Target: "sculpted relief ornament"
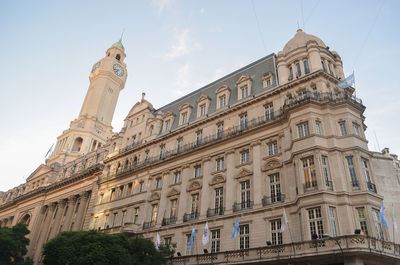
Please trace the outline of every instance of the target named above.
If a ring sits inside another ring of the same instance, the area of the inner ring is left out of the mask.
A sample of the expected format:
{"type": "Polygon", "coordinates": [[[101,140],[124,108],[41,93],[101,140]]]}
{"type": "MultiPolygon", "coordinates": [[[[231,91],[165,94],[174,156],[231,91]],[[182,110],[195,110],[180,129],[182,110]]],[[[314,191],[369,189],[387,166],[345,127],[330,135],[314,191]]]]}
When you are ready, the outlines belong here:
{"type": "Polygon", "coordinates": [[[275,169],[280,168],[282,165],[279,160],[275,159],[270,160],[266,161],[263,167],[262,166],[262,171],[267,171],[275,169]]]}

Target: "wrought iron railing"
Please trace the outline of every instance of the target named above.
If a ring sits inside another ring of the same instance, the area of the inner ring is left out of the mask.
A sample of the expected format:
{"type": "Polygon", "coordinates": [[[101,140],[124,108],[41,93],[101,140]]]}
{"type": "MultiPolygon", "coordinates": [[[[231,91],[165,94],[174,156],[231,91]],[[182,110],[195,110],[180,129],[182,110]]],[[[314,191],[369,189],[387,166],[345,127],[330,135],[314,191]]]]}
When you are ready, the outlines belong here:
{"type": "Polygon", "coordinates": [[[333,184],[332,181],[326,180],[325,183],[326,181],[326,186],[327,190],[331,190],[332,192],[333,188],[333,184]]]}
{"type": "Polygon", "coordinates": [[[167,218],[163,218],[162,222],[162,226],[168,226],[166,225],[176,224],[177,218],[173,216],[174,217],[167,218]]]}
{"type": "Polygon", "coordinates": [[[262,199],[262,205],[264,206],[273,205],[271,204],[281,203],[285,201],[285,195],[280,193],[279,194],[272,196],[264,196],[262,199]]]}
{"type": "Polygon", "coordinates": [[[208,209],[207,212],[207,217],[219,216],[224,215],[224,207],[218,207],[220,208],[208,209]]]}
{"type": "Polygon", "coordinates": [[[249,200],[247,201],[240,202],[238,203],[234,203],[233,206],[233,212],[235,212],[251,209],[253,208],[253,201],[249,200]]]}
{"type": "Polygon", "coordinates": [[[185,222],[197,219],[199,218],[200,214],[197,210],[196,212],[193,212],[184,214],[183,218],[183,222],[185,222]]]}
{"type": "Polygon", "coordinates": [[[143,226],[144,231],[145,229],[149,229],[155,227],[156,223],[156,221],[152,221],[148,222],[145,222],[144,221],[143,226]]]}
{"type": "Polygon", "coordinates": [[[377,193],[376,185],[375,184],[371,182],[367,182],[367,186],[369,191],[371,191],[375,193],[377,193]]]}
{"type": "Polygon", "coordinates": [[[318,186],[316,181],[311,181],[313,182],[307,182],[303,184],[303,186],[304,192],[306,192],[318,190],[318,186]]]}

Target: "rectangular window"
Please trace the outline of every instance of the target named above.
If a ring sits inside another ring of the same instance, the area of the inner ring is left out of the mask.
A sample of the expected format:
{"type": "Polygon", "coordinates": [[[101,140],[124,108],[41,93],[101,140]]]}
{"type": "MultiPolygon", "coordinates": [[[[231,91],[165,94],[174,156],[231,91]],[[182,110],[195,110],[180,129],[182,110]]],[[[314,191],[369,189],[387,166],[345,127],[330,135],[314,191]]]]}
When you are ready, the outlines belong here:
{"type": "Polygon", "coordinates": [[[271,239],[272,245],[278,245],[283,244],[282,236],[282,232],[280,231],[281,227],[281,219],[278,219],[270,221],[271,231],[271,239]]]}
{"type": "Polygon", "coordinates": [[[326,187],[331,188],[332,188],[332,182],[330,181],[329,172],[328,157],[326,156],[322,156],[321,158],[322,166],[323,176],[325,181],[326,187]]]}
{"type": "Polygon", "coordinates": [[[316,121],[315,125],[316,127],[316,134],[321,135],[322,135],[322,125],[320,121],[316,121]]]}
{"type": "Polygon", "coordinates": [[[199,107],[200,109],[200,117],[207,115],[206,114],[206,105],[204,104],[199,107]]]}
{"type": "Polygon", "coordinates": [[[318,208],[308,209],[309,223],[311,238],[312,239],[316,237],[321,239],[324,233],[322,218],[321,212],[321,208],[319,206],[318,208]]]}
{"type": "Polygon", "coordinates": [[[305,187],[306,189],[308,188],[317,187],[317,181],[315,168],[314,159],[313,157],[310,157],[302,159],[303,170],[305,183],[305,187]]]}
{"type": "Polygon", "coordinates": [[[177,152],[181,152],[183,147],[183,138],[179,138],[178,140],[177,138],[177,152]]]}
{"type": "Polygon", "coordinates": [[[326,69],[324,61],[321,60],[321,63],[323,71],[326,72],[326,69]]]}
{"type": "Polygon", "coordinates": [[[341,121],[340,123],[339,121],[340,133],[341,131],[341,136],[346,136],[347,134],[347,130],[345,121],[341,121]]]}
{"type": "Polygon", "coordinates": [[[139,182],[138,192],[142,192],[143,191],[144,183],[142,180],[141,182],[139,182]]]}
{"type": "Polygon", "coordinates": [[[199,194],[197,193],[191,195],[191,214],[194,219],[198,214],[200,209],[200,205],[199,194]]]}
{"type": "Polygon", "coordinates": [[[280,183],[280,177],[279,173],[276,173],[269,176],[270,178],[270,189],[271,199],[271,203],[281,202],[282,201],[282,197],[280,183]]]}
{"type": "Polygon", "coordinates": [[[191,242],[191,234],[187,234],[186,237],[186,255],[192,255],[192,250],[190,242],[191,242]]]}
{"type": "Polygon", "coordinates": [[[195,178],[200,177],[202,173],[201,172],[201,165],[198,165],[194,167],[194,176],[195,178]]]}
{"type": "Polygon", "coordinates": [[[169,131],[170,129],[170,120],[167,120],[165,123],[165,131],[169,131]]]}
{"type": "Polygon", "coordinates": [[[217,158],[216,161],[216,170],[219,171],[224,169],[224,159],[222,156],[221,158],[217,158]]]}
{"type": "Polygon", "coordinates": [[[277,155],[278,153],[278,146],[277,141],[275,141],[268,144],[268,155],[270,156],[277,155]]]}
{"type": "Polygon", "coordinates": [[[309,136],[310,134],[308,122],[305,122],[297,125],[298,130],[298,134],[299,138],[301,138],[309,136]]]}
{"type": "Polygon", "coordinates": [[[249,154],[249,150],[245,150],[241,152],[240,153],[240,162],[241,164],[248,163],[250,161],[249,154]]]}
{"type": "Polygon", "coordinates": [[[211,251],[212,253],[219,252],[220,250],[220,231],[219,229],[217,230],[212,230],[211,233],[211,251]]]}
{"type": "Polygon", "coordinates": [[[138,223],[139,216],[140,212],[140,208],[138,207],[137,206],[134,210],[134,216],[133,223],[136,224],[138,223]]]}
{"type": "Polygon", "coordinates": [[[119,191],[118,196],[120,199],[123,195],[124,186],[120,186],[122,187],[119,187],[119,191]]]}
{"type": "Polygon", "coordinates": [[[127,192],[126,196],[127,196],[131,195],[132,191],[133,184],[131,183],[128,184],[127,192]]]}
{"type": "Polygon", "coordinates": [[[333,73],[331,63],[328,62],[328,66],[330,74],[333,75],[333,73]]]}
{"type": "Polygon", "coordinates": [[[180,171],[176,171],[174,175],[174,184],[180,183],[181,179],[181,173],[180,171]]]}
{"type": "Polygon", "coordinates": [[[273,103],[272,103],[265,105],[265,119],[268,120],[273,119],[274,117],[274,112],[273,103]]]}
{"type": "Polygon", "coordinates": [[[240,117],[240,130],[246,129],[247,127],[248,118],[247,117],[247,113],[243,113],[245,114],[242,114],[238,117],[240,117]]]}
{"type": "Polygon", "coordinates": [[[291,67],[289,67],[289,76],[288,81],[289,81],[293,80],[293,68],[291,67]]]}
{"type": "Polygon", "coordinates": [[[248,225],[243,225],[239,226],[240,234],[240,239],[239,246],[240,244],[240,249],[246,249],[250,248],[249,241],[249,225],[247,224],[248,225]]]}
{"type": "Polygon", "coordinates": [[[115,199],[115,189],[114,187],[111,191],[110,201],[111,201],[115,199]]]}
{"type": "Polygon", "coordinates": [[[181,114],[181,118],[182,116],[181,121],[182,121],[181,124],[187,123],[188,121],[188,114],[189,113],[185,112],[181,114]]]}
{"type": "Polygon", "coordinates": [[[220,187],[215,189],[215,202],[214,207],[215,205],[215,212],[213,212],[217,215],[222,215],[223,213],[223,199],[224,201],[223,195],[224,197],[223,191],[223,187],[220,187]]]}
{"type": "Polygon", "coordinates": [[[225,106],[226,104],[226,95],[223,95],[219,97],[219,107],[221,108],[225,106]]]}
{"type": "Polygon", "coordinates": [[[271,79],[270,78],[266,80],[266,87],[270,87],[271,85],[271,79]]]}
{"type": "Polygon", "coordinates": [[[372,210],[374,222],[377,236],[377,238],[382,240],[384,239],[382,227],[381,219],[379,215],[379,211],[376,210],[372,210]]]}
{"type": "Polygon", "coordinates": [[[346,158],[348,166],[350,177],[351,179],[352,187],[359,187],[359,186],[356,173],[355,168],[353,157],[354,156],[347,156],[346,158]]]}
{"type": "Polygon", "coordinates": [[[124,226],[125,223],[126,211],[122,211],[121,224],[119,225],[124,226]]]}
{"type": "Polygon", "coordinates": [[[113,214],[112,219],[112,223],[111,227],[112,227],[116,226],[117,216],[118,218],[118,213],[116,212],[114,213],[113,214]]]}
{"type": "Polygon", "coordinates": [[[157,178],[156,181],[155,189],[161,189],[162,187],[162,178],[157,178]]]}
{"type": "Polygon", "coordinates": [[[241,191],[241,209],[247,209],[251,207],[251,197],[250,184],[250,180],[245,181],[240,183],[241,191]]]}
{"type": "Polygon", "coordinates": [[[164,244],[167,246],[171,245],[172,241],[172,238],[170,237],[165,237],[164,240],[164,244]]]}
{"type": "Polygon", "coordinates": [[[301,70],[300,63],[296,63],[296,68],[297,72],[296,73],[296,77],[300,77],[301,75],[301,70]]]}
{"type": "Polygon", "coordinates": [[[158,204],[153,204],[155,205],[152,205],[151,222],[151,225],[154,226],[155,226],[155,225],[157,221],[158,209],[158,204]]]}
{"type": "Polygon", "coordinates": [[[358,124],[354,123],[353,122],[353,127],[354,133],[355,135],[360,137],[361,136],[360,131],[360,126],[358,124]]]}
{"type": "Polygon", "coordinates": [[[196,145],[200,145],[202,142],[202,131],[200,130],[201,131],[197,131],[196,134],[196,145]]]}
{"type": "Polygon", "coordinates": [[[165,155],[165,145],[164,144],[160,146],[160,151],[159,158],[162,159],[165,155]]]}
{"type": "Polygon", "coordinates": [[[338,235],[337,223],[336,216],[336,208],[334,207],[329,207],[329,216],[332,235],[332,237],[337,237],[338,235]]]}
{"type": "Polygon", "coordinates": [[[241,88],[240,87],[241,93],[241,97],[242,99],[247,97],[248,95],[248,88],[249,87],[245,86],[241,88]]]}
{"type": "Polygon", "coordinates": [[[218,123],[217,126],[217,138],[221,138],[223,136],[224,132],[224,123],[222,122],[220,123],[218,123]]]}
{"type": "Polygon", "coordinates": [[[367,160],[363,158],[361,159],[362,161],[362,163],[364,174],[367,184],[370,183],[372,183],[371,180],[369,171],[368,166],[368,160],[367,160]]]}
{"type": "Polygon", "coordinates": [[[171,205],[170,218],[173,218],[177,216],[177,209],[178,201],[177,199],[173,199],[172,201],[171,199],[171,205]]]}
{"type": "Polygon", "coordinates": [[[306,61],[303,61],[304,68],[305,74],[308,74],[310,72],[309,68],[308,61],[304,60],[306,61]]]}
{"type": "Polygon", "coordinates": [[[356,208],[360,225],[360,229],[363,235],[368,235],[367,220],[365,213],[365,208],[363,207],[360,207],[356,208]]]}

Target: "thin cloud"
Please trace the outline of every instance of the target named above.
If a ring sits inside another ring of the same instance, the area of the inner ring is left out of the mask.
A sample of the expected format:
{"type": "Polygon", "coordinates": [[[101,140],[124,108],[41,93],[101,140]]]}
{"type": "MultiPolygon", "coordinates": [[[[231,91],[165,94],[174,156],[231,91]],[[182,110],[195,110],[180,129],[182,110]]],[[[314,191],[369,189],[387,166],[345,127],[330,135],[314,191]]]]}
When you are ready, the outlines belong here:
{"type": "MultiPolygon", "coordinates": [[[[176,33],[175,42],[170,49],[170,51],[164,56],[167,58],[172,59],[184,55],[188,54],[192,51],[200,47],[200,45],[191,38],[190,34],[190,30],[186,28],[179,33],[176,33]]],[[[176,29],[175,32],[177,31],[176,29]]]]}
{"type": "Polygon", "coordinates": [[[158,8],[158,12],[161,13],[163,12],[165,8],[171,5],[175,0],[153,0],[152,4],[158,8]]]}

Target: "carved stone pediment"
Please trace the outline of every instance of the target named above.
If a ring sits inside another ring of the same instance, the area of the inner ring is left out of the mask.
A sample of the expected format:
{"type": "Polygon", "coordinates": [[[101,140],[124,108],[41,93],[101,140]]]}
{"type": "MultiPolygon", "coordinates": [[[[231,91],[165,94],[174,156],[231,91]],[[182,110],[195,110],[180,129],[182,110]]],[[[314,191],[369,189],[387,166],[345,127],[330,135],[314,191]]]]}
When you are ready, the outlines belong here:
{"type": "Polygon", "coordinates": [[[235,178],[238,179],[243,178],[249,176],[250,176],[254,173],[253,172],[245,168],[242,168],[239,172],[235,178]]]}
{"type": "Polygon", "coordinates": [[[180,194],[180,191],[174,188],[173,188],[167,193],[167,197],[169,197],[176,196],[180,194]]]}
{"type": "Polygon", "coordinates": [[[188,192],[201,189],[202,186],[200,182],[198,181],[192,181],[189,185],[187,189],[188,192]]]}
{"type": "Polygon", "coordinates": [[[159,192],[153,192],[150,197],[149,202],[155,201],[156,200],[160,200],[160,196],[159,192]]]}
{"type": "Polygon", "coordinates": [[[275,159],[270,160],[266,161],[263,167],[262,166],[262,171],[267,171],[275,169],[280,168],[282,165],[279,160],[275,159]]]}
{"type": "Polygon", "coordinates": [[[249,81],[251,82],[253,80],[248,76],[242,75],[236,83],[237,85],[241,85],[239,84],[249,81]]]}
{"type": "Polygon", "coordinates": [[[215,176],[214,177],[209,184],[211,186],[222,183],[225,183],[226,182],[226,178],[223,176],[225,175],[219,174],[215,176]]]}

